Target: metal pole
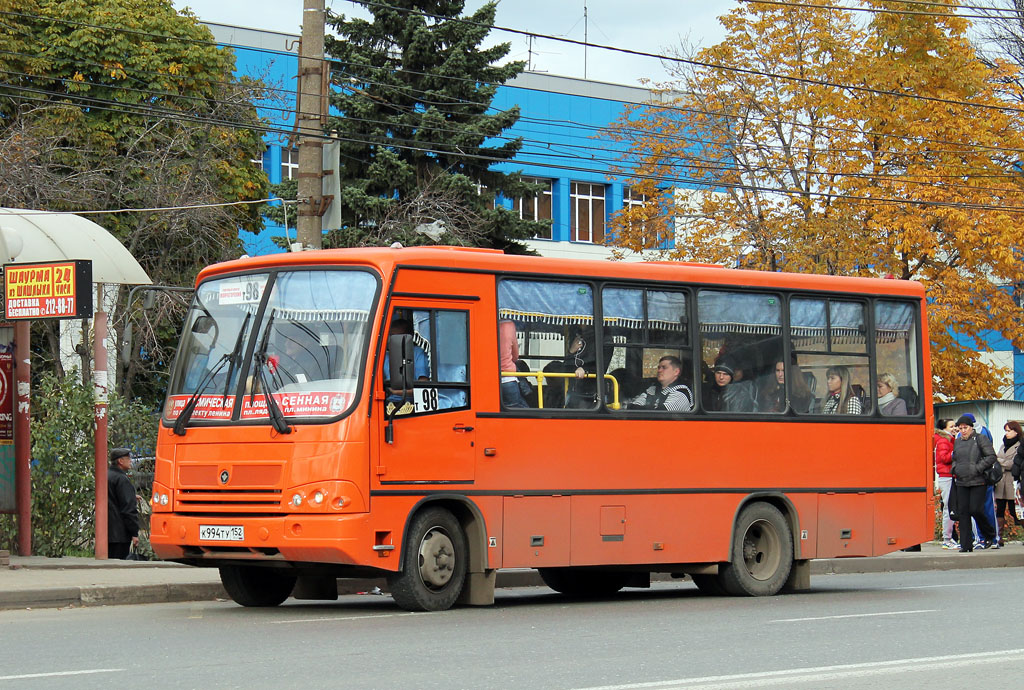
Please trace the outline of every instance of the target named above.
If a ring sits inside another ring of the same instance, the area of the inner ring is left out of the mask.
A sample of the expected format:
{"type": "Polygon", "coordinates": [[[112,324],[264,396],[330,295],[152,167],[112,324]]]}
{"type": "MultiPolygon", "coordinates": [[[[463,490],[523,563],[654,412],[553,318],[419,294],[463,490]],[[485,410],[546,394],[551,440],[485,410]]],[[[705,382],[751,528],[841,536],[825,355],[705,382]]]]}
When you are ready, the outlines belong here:
{"type": "Polygon", "coordinates": [[[93,318],[94,358],[93,367],[94,389],[94,411],[95,433],[94,441],[95,509],[94,517],[95,533],[95,558],[101,560],[108,558],[107,528],[108,517],[107,512],[108,495],[107,486],[108,420],[107,416],[108,400],[107,381],[108,367],[107,344],[107,314],[104,310],[103,285],[96,283],[96,310],[93,318]]]}
{"type": "Polygon", "coordinates": [[[15,479],[18,522],[18,553],[22,556],[31,556],[31,504],[30,443],[30,321],[19,320],[14,323],[15,341],[15,352],[14,363],[16,387],[14,401],[15,479]]]}
{"type": "Polygon", "coordinates": [[[322,96],[327,66],[324,60],[325,0],[304,0],[304,7],[299,62],[299,92],[297,117],[299,142],[298,197],[297,239],[303,246],[317,249],[322,248],[322,237],[323,155],[322,96]]]}

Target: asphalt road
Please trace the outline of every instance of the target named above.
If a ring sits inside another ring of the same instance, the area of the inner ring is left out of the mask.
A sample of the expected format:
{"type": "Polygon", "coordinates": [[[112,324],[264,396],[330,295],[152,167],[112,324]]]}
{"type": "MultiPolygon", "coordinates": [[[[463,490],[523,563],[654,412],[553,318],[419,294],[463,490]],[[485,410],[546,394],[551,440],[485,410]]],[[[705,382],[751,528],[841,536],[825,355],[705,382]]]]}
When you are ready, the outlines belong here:
{"type": "Polygon", "coordinates": [[[543,587],[499,591],[496,606],[414,614],[399,611],[387,596],[349,596],[328,604],[291,603],[275,609],[245,609],[228,602],[191,603],[64,609],[0,611],[0,688],[297,688],[484,688],[575,689],[804,687],[809,688],[952,687],[1017,688],[1024,673],[1024,642],[1014,635],[1022,573],[1017,568],[821,576],[812,579],[812,592],[758,599],[704,597],[689,583],[666,583],[599,601],[568,601],[543,587]]]}

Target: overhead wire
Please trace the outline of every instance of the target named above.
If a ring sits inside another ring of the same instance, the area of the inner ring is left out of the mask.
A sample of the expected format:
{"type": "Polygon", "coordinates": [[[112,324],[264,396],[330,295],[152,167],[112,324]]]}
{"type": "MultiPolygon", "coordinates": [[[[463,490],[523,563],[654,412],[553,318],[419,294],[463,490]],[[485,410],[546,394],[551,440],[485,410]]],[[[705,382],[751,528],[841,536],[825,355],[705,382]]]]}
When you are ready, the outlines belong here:
{"type": "MultiPolygon", "coordinates": [[[[382,6],[401,11],[408,11],[404,8],[397,8],[383,3],[369,2],[366,0],[350,0],[358,4],[382,6]]],[[[181,38],[172,36],[160,34],[152,34],[148,32],[129,30],[128,33],[136,33],[149,35],[161,38],[172,39],[181,38]]],[[[370,142],[366,140],[356,140],[356,143],[362,143],[372,145],[394,145],[392,140],[381,142],[370,142]]],[[[107,28],[117,30],[121,30],[116,27],[106,27],[99,25],[93,25],[80,22],[73,22],[67,21],[66,23],[85,26],[91,26],[97,28],[107,28]]],[[[599,48],[605,48],[618,50],[621,52],[637,52],[626,49],[619,49],[609,46],[602,46],[598,44],[587,44],[599,48]]],[[[454,152],[442,151],[432,151],[428,149],[420,149],[437,154],[451,155],[455,155],[454,152]]],[[[196,43],[204,43],[212,45],[218,45],[214,42],[209,42],[199,41],[192,39],[180,39],[184,41],[196,43]]],[[[478,24],[479,23],[457,18],[454,21],[466,21],[467,23],[478,24]]],[[[540,34],[534,34],[519,31],[519,33],[525,33],[539,37],[547,37],[540,34]]],[[[494,26],[493,28],[501,30],[511,30],[506,27],[500,27],[494,26]]],[[[260,128],[266,132],[273,132],[274,130],[270,128],[260,128]]],[[[22,16],[32,16],[22,13],[7,13],[22,16]]],[[[647,54],[652,57],[670,57],[653,54],[647,54]]],[[[972,106],[977,104],[967,102],[963,102],[964,105],[972,106]]],[[[164,114],[170,117],[181,114],[176,112],[172,114],[164,114]]],[[[428,142],[427,145],[440,145],[435,142],[428,142]]],[[[417,13],[429,16],[437,16],[427,13],[417,13]]],[[[522,161],[501,161],[503,162],[516,163],[522,161]]],[[[200,121],[210,122],[209,118],[205,118],[200,121]]],[[[706,184],[706,181],[696,180],[696,182],[706,184]]],[[[221,122],[226,126],[232,126],[227,122],[221,122]]],[[[533,155],[544,155],[535,151],[533,155]]],[[[581,43],[576,41],[568,40],[568,42],[575,43],[581,43]]],[[[786,75],[777,75],[785,79],[786,75]]],[[[118,102],[118,105],[123,106],[124,104],[118,102]]],[[[789,193],[782,190],[780,193],[789,193]]],[[[280,51],[267,51],[278,53],[280,51]]],[[[557,39],[559,37],[548,37],[557,39]]],[[[552,167],[562,167],[560,166],[549,166],[552,167]]],[[[278,129],[277,133],[282,133],[278,129]]],[[[686,60],[679,59],[681,62],[686,60]]],[[[570,145],[560,145],[563,146],[572,146],[570,145]]],[[[526,162],[528,165],[533,163],[526,162]]],[[[831,195],[826,194],[826,196],[835,196],[831,195]]],[[[812,80],[803,80],[806,81],[814,81],[812,80]]]]}

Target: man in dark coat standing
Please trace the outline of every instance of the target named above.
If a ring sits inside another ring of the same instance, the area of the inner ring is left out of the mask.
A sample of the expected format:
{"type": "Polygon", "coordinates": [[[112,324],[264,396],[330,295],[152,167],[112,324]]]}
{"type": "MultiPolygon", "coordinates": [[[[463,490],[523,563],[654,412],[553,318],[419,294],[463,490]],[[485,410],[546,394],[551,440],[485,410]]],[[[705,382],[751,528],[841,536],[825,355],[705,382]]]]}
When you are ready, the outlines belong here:
{"type": "Polygon", "coordinates": [[[108,557],[112,559],[126,559],[132,546],[138,544],[139,521],[136,500],[136,491],[126,473],[131,466],[130,450],[125,448],[116,448],[110,451],[110,465],[108,471],[108,557]]]}

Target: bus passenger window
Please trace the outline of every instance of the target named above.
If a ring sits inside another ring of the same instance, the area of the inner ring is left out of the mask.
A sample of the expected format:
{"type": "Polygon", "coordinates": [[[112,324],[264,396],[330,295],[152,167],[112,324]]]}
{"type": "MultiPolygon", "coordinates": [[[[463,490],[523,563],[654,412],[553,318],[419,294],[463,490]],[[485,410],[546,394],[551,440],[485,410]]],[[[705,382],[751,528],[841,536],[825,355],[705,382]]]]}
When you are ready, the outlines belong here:
{"type": "Polygon", "coordinates": [[[875,302],[875,346],[877,378],[881,381],[886,373],[892,378],[886,384],[887,391],[883,392],[878,386],[878,403],[881,414],[891,416],[901,414],[915,416],[921,413],[919,393],[921,387],[917,351],[915,309],[912,304],[885,300],[875,302]]]}
{"type": "MultiPolygon", "coordinates": [[[[813,401],[806,410],[794,405],[794,410],[799,413],[842,415],[870,414],[873,410],[875,385],[871,379],[870,360],[866,334],[865,304],[853,301],[799,298],[792,298],[790,302],[790,334],[793,356],[813,394],[813,401]]],[[[791,399],[795,394],[795,387],[789,387],[791,399]]]]}
{"type": "MultiPolygon", "coordinates": [[[[701,338],[700,342],[702,373],[701,397],[703,406],[712,412],[744,413],[759,412],[759,400],[771,399],[770,389],[777,387],[776,366],[783,354],[781,298],[774,294],[703,290],[698,293],[698,315],[701,338]],[[761,394],[762,389],[768,389],[769,393],[761,394]]],[[[764,412],[781,412],[774,408],[764,412]]]]}
{"type": "Polygon", "coordinates": [[[611,360],[613,370],[605,378],[604,404],[610,409],[641,410],[651,412],[691,412],[694,408],[692,353],[689,347],[690,342],[686,292],[609,286],[602,290],[602,320],[606,336],[610,336],[614,348],[611,360]]]}
{"type": "Polygon", "coordinates": [[[605,383],[598,380],[607,371],[612,353],[612,343],[607,333],[599,338],[594,326],[593,291],[589,284],[576,282],[510,280],[501,280],[498,287],[499,375],[503,393],[501,400],[503,409],[522,409],[520,402],[531,408],[588,410],[597,408],[598,393],[605,383]]]}

